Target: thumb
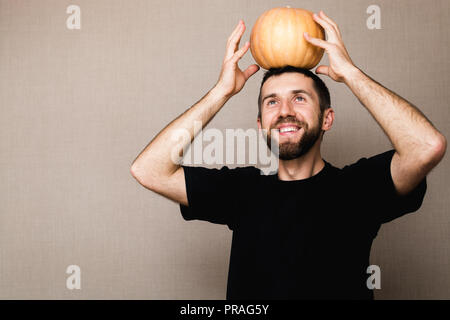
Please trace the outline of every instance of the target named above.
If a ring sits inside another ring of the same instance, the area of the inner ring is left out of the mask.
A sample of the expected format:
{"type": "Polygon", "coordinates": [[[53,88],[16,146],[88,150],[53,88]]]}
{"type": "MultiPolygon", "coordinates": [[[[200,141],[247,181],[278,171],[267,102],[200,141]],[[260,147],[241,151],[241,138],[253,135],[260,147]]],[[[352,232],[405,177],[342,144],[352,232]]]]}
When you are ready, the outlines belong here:
{"type": "Polygon", "coordinates": [[[261,68],[258,65],[254,64],[252,65],[251,65],[243,72],[245,79],[246,80],[247,80],[261,68]]]}
{"type": "Polygon", "coordinates": [[[329,76],[329,67],[324,65],[320,65],[322,66],[317,67],[315,71],[316,74],[323,74],[329,76]]]}

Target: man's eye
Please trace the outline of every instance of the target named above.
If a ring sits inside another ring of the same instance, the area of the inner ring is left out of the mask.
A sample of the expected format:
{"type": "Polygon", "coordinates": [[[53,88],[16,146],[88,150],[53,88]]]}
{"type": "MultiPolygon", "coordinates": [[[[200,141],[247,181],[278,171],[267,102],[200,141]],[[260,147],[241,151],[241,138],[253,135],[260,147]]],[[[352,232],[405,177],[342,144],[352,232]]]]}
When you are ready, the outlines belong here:
{"type": "MultiPolygon", "coordinates": [[[[278,101],[274,100],[271,100],[267,102],[267,105],[273,105],[278,101]]],[[[305,101],[305,99],[301,96],[297,96],[295,99],[298,101],[305,101]]]]}

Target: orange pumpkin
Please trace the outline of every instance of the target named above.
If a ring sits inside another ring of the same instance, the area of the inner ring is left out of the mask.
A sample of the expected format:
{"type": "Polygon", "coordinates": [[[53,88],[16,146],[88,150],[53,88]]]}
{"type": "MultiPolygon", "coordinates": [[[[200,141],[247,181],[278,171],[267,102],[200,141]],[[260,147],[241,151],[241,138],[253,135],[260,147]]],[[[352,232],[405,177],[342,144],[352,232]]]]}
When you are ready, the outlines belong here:
{"type": "Polygon", "coordinates": [[[314,21],[312,12],[303,9],[286,7],[274,8],[263,13],[257,20],[252,30],[250,39],[251,45],[250,49],[253,56],[258,65],[265,69],[281,67],[288,65],[310,69],[316,66],[320,61],[323,55],[324,50],[311,44],[304,39],[303,32],[308,32],[310,36],[325,40],[325,33],[322,27],[314,21]]]}

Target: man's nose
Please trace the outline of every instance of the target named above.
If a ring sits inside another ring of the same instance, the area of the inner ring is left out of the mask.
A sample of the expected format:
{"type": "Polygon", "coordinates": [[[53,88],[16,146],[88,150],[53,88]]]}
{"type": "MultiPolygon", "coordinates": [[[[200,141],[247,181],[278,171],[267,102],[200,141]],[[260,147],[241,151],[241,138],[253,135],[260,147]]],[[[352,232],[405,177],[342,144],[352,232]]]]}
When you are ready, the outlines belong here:
{"type": "Polygon", "coordinates": [[[292,104],[287,101],[282,101],[281,104],[280,112],[280,116],[285,117],[289,115],[295,115],[294,109],[292,104]]]}

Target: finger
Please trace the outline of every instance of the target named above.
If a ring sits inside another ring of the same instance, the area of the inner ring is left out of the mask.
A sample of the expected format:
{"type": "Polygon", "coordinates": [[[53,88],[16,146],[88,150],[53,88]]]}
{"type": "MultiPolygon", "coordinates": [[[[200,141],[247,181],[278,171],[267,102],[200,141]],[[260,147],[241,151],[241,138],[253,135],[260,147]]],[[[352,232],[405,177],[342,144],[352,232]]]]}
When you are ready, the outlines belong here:
{"type": "Polygon", "coordinates": [[[320,17],[315,13],[313,15],[314,20],[326,30],[328,37],[329,38],[334,37],[336,38],[338,34],[337,33],[336,29],[329,23],[325,20],[320,17]]]}
{"type": "Polygon", "coordinates": [[[242,36],[244,33],[246,29],[246,27],[243,21],[242,20],[242,25],[241,29],[239,29],[237,36],[237,40],[234,50],[235,53],[239,47],[240,42],[242,38],[242,36]]]}
{"type": "Polygon", "coordinates": [[[239,49],[239,50],[235,52],[231,60],[233,63],[237,63],[247,51],[248,50],[250,46],[250,42],[248,40],[244,45],[244,46],[239,49]]]}
{"type": "Polygon", "coordinates": [[[337,30],[339,29],[337,24],[321,10],[319,13],[319,17],[325,20],[337,30]]]}
{"type": "Polygon", "coordinates": [[[242,37],[239,37],[236,43],[234,51],[235,53],[239,47],[240,43],[242,37]]]}
{"type": "Polygon", "coordinates": [[[329,49],[330,45],[331,44],[326,41],[318,38],[311,37],[307,32],[304,32],[304,38],[310,43],[321,48],[325,49],[329,49]]]}
{"type": "Polygon", "coordinates": [[[227,40],[226,49],[225,53],[224,60],[225,61],[231,58],[234,50],[229,48],[233,46],[232,43],[232,42],[236,35],[242,27],[241,20],[240,20],[237,26],[230,36],[229,36],[227,40]],[[231,56],[230,54],[231,52],[231,56]]]}
{"type": "Polygon", "coordinates": [[[258,65],[254,64],[252,65],[250,65],[243,73],[246,81],[261,68],[258,65]]]}
{"type": "Polygon", "coordinates": [[[242,22],[239,27],[236,31],[229,39],[227,45],[225,60],[232,58],[238,47],[240,42],[240,40],[245,30],[245,24],[242,22]]]}
{"type": "Polygon", "coordinates": [[[239,21],[235,28],[228,38],[227,41],[228,44],[230,41],[239,30],[242,26],[242,20],[239,20],[239,21]]]}
{"type": "Polygon", "coordinates": [[[338,34],[340,35],[340,31],[338,25],[330,18],[321,10],[319,13],[319,16],[333,26],[338,34]]]}
{"type": "Polygon", "coordinates": [[[322,66],[317,67],[315,71],[317,75],[318,74],[321,74],[329,76],[329,67],[324,65],[320,65],[322,66]]]}
{"type": "Polygon", "coordinates": [[[227,46],[225,58],[225,60],[231,59],[237,50],[239,46],[240,40],[242,36],[244,29],[245,31],[245,26],[241,26],[237,33],[228,41],[227,46]]]}

